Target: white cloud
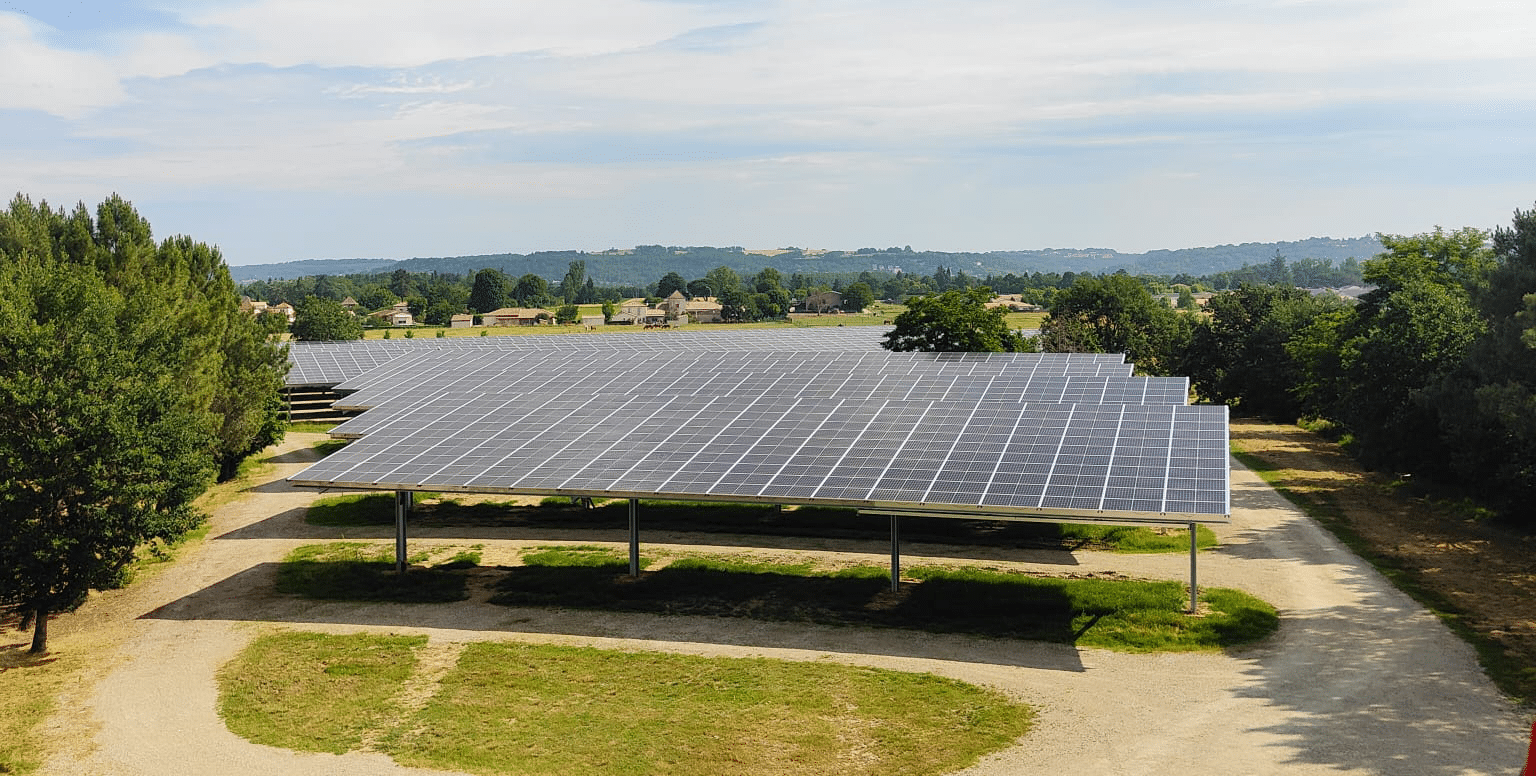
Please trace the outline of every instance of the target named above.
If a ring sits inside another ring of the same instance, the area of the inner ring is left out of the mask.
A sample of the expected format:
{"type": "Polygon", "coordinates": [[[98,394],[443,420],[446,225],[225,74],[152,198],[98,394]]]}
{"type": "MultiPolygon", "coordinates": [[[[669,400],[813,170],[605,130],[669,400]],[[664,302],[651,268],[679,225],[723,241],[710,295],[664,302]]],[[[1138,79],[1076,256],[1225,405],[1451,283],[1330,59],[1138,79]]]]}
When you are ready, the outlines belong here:
{"type": "Polygon", "coordinates": [[[478,85],[473,80],[448,82],[440,78],[413,77],[403,73],[396,73],[383,83],[371,84],[353,84],[342,87],[335,87],[326,91],[345,97],[360,97],[373,94],[450,94],[473,89],[478,85]]]}
{"type": "Polygon", "coordinates": [[[232,61],[259,62],[279,67],[308,63],[329,66],[410,67],[446,60],[535,52],[564,56],[581,56],[624,50],[652,44],[702,26],[729,21],[730,15],[704,6],[624,0],[471,0],[451,3],[438,0],[394,0],[384,3],[361,0],[268,0],[231,7],[191,6],[183,11],[183,20],[218,38],[232,61]]]}
{"type": "MultiPolygon", "coordinates": [[[[1409,175],[1484,175],[1501,196],[1530,176],[1487,150],[1507,143],[1503,159],[1531,158],[1519,118],[1536,115],[1528,80],[1536,68],[1536,3],[1486,0],[1261,0],[1186,4],[1020,0],[794,0],[713,4],[616,0],[480,2],[262,0],[218,5],[188,0],[169,13],[180,25],[79,39],[0,12],[0,107],[43,112],[66,121],[23,116],[0,145],[0,165],[16,182],[45,193],[55,185],[123,190],[216,188],[309,197],[483,198],[540,212],[588,208],[582,223],[619,219],[606,235],[644,227],[655,241],[676,242],[704,232],[736,244],[798,222],[829,245],[843,224],[869,244],[922,243],[941,248],[1119,242],[1112,247],[1175,247],[1198,227],[1237,240],[1261,218],[1347,224],[1367,207],[1317,195],[1328,207],[1286,209],[1284,200],[1342,180],[1368,190],[1396,190],[1409,175]],[[1101,240],[1076,209],[1130,214],[1100,220],[1101,240]],[[1041,214],[1031,232],[1014,224],[1020,212],[1041,214]],[[1230,201],[1271,210],[1238,218],[1230,201]],[[1176,216],[1186,206],[1230,218],[1176,216]],[[1143,217],[1129,203],[1156,201],[1143,217]]],[[[1342,233],[1406,228],[1369,222],[1342,233]]]]}
{"type": "Polygon", "coordinates": [[[0,108],[40,111],[65,118],[78,118],[99,107],[116,103],[123,98],[123,92],[109,60],[99,55],[52,48],[38,39],[39,27],[26,17],[8,12],[0,12],[0,108]]]}

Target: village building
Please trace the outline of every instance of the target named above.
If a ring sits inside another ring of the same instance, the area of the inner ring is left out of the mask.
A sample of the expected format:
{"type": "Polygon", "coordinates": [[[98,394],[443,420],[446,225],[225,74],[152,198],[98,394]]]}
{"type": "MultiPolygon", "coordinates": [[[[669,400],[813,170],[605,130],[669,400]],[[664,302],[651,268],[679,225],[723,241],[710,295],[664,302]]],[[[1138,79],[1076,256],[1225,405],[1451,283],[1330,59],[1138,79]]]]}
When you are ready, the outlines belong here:
{"type": "Polygon", "coordinates": [[[396,303],[390,308],[371,313],[370,317],[378,319],[382,322],[392,326],[412,326],[416,324],[409,310],[409,303],[402,301],[396,303]]]}
{"type": "Polygon", "coordinates": [[[810,294],[801,303],[800,307],[802,312],[815,313],[820,313],[840,310],[843,295],[835,291],[822,291],[810,294]]]}
{"type": "Polygon", "coordinates": [[[550,313],[546,310],[538,308],[515,308],[509,307],[495,310],[482,315],[482,325],[487,327],[500,326],[531,326],[538,325],[542,320],[547,321],[552,320],[550,313]]]}

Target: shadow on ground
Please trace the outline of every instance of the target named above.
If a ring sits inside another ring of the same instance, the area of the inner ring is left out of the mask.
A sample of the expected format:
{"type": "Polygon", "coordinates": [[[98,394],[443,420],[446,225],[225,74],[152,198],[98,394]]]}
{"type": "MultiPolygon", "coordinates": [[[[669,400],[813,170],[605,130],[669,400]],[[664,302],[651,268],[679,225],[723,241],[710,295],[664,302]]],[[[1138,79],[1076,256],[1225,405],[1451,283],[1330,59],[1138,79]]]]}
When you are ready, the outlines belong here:
{"type": "MultiPolygon", "coordinates": [[[[281,563],[263,563],[142,615],[146,619],[183,620],[217,620],[421,628],[693,642],[750,647],[846,651],[902,657],[956,660],[1074,672],[1084,670],[1076,648],[1069,644],[1032,642],[1000,637],[978,638],[973,632],[939,633],[890,625],[901,621],[904,607],[915,608],[900,595],[890,593],[887,580],[820,580],[791,577],[779,580],[759,580],[756,592],[707,608],[698,590],[669,599],[679,587],[708,582],[665,575],[649,595],[656,608],[582,609],[562,603],[531,606],[511,600],[500,606],[477,599],[450,603],[328,602],[272,593],[281,563]],[[844,601],[862,602],[874,614],[865,622],[816,617],[816,594],[834,594],[844,601]],[[875,626],[888,636],[869,639],[872,628],[847,625],[875,626]],[[773,609],[789,618],[761,617],[773,609]]],[[[1063,604],[1036,600],[1029,612],[1022,609],[1007,615],[1019,619],[1018,630],[1071,640],[1070,616],[1062,617],[1063,604]],[[1056,614],[1041,621],[1030,621],[1048,609],[1056,614]]],[[[543,580],[546,587],[580,591],[585,585],[644,586],[608,569],[560,569],[543,580]]],[[[976,600],[960,608],[973,609],[999,603],[976,600]]],[[[502,578],[509,569],[478,569],[502,578]]],[[[955,591],[930,590],[946,598],[943,607],[955,591]]],[[[919,600],[928,609],[936,602],[919,600]]]]}

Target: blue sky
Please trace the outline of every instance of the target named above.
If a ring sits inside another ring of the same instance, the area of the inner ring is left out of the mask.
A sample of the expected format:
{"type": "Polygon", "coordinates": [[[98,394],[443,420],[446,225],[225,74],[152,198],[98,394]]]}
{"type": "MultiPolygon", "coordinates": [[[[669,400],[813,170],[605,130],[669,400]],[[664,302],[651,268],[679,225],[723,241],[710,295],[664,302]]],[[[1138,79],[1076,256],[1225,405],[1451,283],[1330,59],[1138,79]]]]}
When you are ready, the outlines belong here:
{"type": "Polygon", "coordinates": [[[1501,225],[1536,201],[1536,3],[1520,0],[1233,0],[1228,2],[968,0],[478,0],[259,0],[255,2],[0,0],[0,185],[55,204],[96,203],[114,190],[134,202],[162,236],[183,233],[221,246],[230,265],[308,258],[434,256],[660,244],[849,249],[898,245],[942,251],[1101,246],[1126,251],[1501,225]]]}

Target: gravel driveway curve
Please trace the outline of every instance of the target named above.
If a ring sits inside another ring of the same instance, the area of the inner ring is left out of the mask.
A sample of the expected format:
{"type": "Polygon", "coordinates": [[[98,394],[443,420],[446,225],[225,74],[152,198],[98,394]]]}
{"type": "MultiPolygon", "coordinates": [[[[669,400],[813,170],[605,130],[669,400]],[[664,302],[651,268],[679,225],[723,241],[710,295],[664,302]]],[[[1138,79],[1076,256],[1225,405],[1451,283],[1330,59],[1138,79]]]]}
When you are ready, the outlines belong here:
{"type": "MultiPolygon", "coordinates": [[[[44,774],[441,774],[397,766],[382,754],[301,754],[249,743],[228,732],[215,712],[215,670],[256,635],[276,628],[423,633],[437,643],[492,639],[667,650],[706,655],[749,655],[834,660],[945,675],[1003,689],[1040,709],[1037,727],[1015,746],[988,758],[964,774],[1092,774],[1102,776],[1283,774],[1429,776],[1519,773],[1526,742],[1526,719],[1480,674],[1471,649],[1236,462],[1233,473],[1234,525],[1219,532],[1224,546],[1200,557],[1200,583],[1247,589],[1280,607],[1283,626],[1269,642],[1237,654],[1135,655],[1028,642],[719,619],[509,609],[476,601],[434,606],[316,603],[271,594],[273,564],[295,545],[331,538],[386,538],[387,530],[318,528],[302,523],[302,508],[319,494],[289,487],[280,479],[303,468],[318,435],[294,433],[276,453],[273,477],[214,515],[212,538],[167,571],[95,602],[55,625],[56,632],[114,621],[125,630],[111,667],[97,683],[65,694],[63,711],[49,724],[53,735],[91,743],[71,746],[44,765],[44,774]]],[[[1188,557],[1013,552],[1007,564],[1048,570],[1111,571],[1135,577],[1186,579],[1188,557]]],[[[474,533],[475,543],[521,543],[541,539],[524,531],[474,533]]],[[[913,544],[904,548],[908,564],[947,551],[913,544]]],[[[464,532],[437,531],[412,540],[465,540],[464,532]]],[[[687,535],[641,536],[647,542],[686,543],[687,535]]]]}

